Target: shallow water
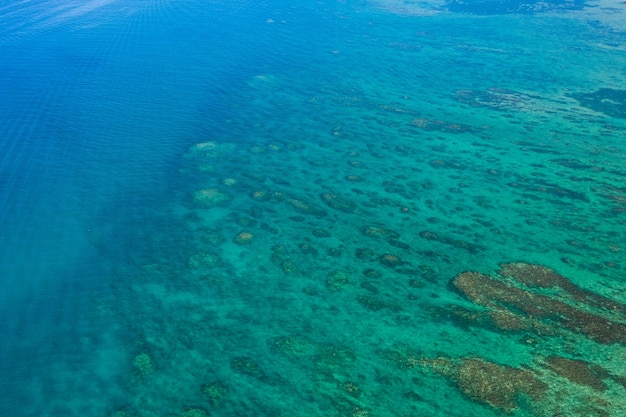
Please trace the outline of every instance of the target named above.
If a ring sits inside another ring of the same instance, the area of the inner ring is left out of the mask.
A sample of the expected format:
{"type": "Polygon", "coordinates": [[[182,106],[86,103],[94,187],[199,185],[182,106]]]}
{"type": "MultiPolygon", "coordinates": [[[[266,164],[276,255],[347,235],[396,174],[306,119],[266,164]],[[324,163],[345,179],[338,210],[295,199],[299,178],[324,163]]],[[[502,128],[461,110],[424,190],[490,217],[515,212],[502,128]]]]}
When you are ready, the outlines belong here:
{"type": "Polygon", "coordinates": [[[614,416],[624,409],[626,324],[624,282],[626,223],[626,92],[622,91],[626,46],[623,8],[601,3],[416,3],[385,1],[347,3],[157,2],[158,1],[26,2],[2,6],[0,21],[0,227],[3,243],[0,252],[0,373],[0,415],[191,416],[217,415],[458,416],[614,416]]]}

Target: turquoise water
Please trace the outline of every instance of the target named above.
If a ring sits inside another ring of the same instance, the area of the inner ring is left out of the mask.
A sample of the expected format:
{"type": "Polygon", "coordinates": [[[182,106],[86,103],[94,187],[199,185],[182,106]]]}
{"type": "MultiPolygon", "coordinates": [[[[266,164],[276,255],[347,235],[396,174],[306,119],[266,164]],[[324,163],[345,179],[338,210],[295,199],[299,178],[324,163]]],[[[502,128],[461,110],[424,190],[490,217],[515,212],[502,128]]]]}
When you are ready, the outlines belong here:
{"type": "Polygon", "coordinates": [[[0,416],[462,416],[621,416],[626,406],[626,303],[624,282],[626,227],[626,12],[622,4],[607,2],[406,2],[391,0],[353,2],[95,1],[81,2],[65,0],[0,4],[0,416]]]}

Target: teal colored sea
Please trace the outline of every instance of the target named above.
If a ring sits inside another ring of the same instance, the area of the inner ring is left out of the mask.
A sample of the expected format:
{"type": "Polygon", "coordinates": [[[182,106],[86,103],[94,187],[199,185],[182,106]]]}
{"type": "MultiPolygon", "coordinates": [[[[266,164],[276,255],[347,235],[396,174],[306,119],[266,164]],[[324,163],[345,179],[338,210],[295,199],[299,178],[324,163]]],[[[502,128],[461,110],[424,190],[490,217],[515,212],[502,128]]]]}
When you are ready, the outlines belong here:
{"type": "Polygon", "coordinates": [[[0,2],[0,417],[229,417],[233,416],[304,417],[624,417],[626,408],[626,5],[613,0],[438,0],[426,1],[382,0],[337,1],[7,0],[0,2]]]}

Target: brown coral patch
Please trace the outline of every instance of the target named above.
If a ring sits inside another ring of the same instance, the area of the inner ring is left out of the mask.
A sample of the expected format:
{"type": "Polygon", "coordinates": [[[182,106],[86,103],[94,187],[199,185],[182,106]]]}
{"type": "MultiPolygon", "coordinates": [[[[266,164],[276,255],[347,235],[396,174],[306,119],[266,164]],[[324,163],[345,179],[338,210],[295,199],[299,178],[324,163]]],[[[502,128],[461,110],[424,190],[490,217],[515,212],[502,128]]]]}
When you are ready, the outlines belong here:
{"type": "Polygon", "coordinates": [[[331,208],[347,213],[353,212],[356,207],[355,203],[345,198],[333,193],[321,193],[320,198],[331,208]]]}
{"type": "Polygon", "coordinates": [[[432,241],[436,241],[445,244],[461,249],[465,250],[471,253],[477,253],[482,249],[479,245],[473,244],[460,240],[442,236],[434,232],[424,230],[424,231],[419,232],[419,236],[424,239],[432,241]]]}
{"type": "Polygon", "coordinates": [[[545,295],[534,293],[501,281],[490,276],[474,272],[465,272],[458,275],[452,282],[453,287],[476,304],[492,308],[503,308],[518,313],[522,313],[534,320],[538,320],[558,331],[559,326],[563,326],[571,331],[583,334],[596,341],[603,344],[621,343],[626,345],[626,325],[613,321],[601,314],[589,312],[585,306],[574,306],[554,298],[545,295]]]}
{"type": "Polygon", "coordinates": [[[364,178],[358,175],[348,175],[344,177],[346,181],[351,182],[360,182],[364,181],[364,178]]]}
{"type": "Polygon", "coordinates": [[[233,371],[240,374],[251,376],[257,378],[264,378],[264,373],[259,364],[255,362],[255,361],[248,357],[237,357],[231,360],[230,366],[233,371]]]}
{"type": "Polygon", "coordinates": [[[324,229],[314,229],[312,232],[312,233],[315,237],[322,238],[327,238],[331,236],[331,233],[328,231],[324,229]]]}
{"type": "Polygon", "coordinates": [[[367,260],[371,259],[374,255],[374,251],[368,248],[357,248],[355,252],[355,255],[358,259],[363,260],[367,260]]]}
{"type": "Polygon", "coordinates": [[[448,122],[443,120],[434,119],[430,119],[422,117],[417,117],[419,118],[415,118],[411,121],[411,125],[428,131],[436,131],[450,133],[458,133],[473,132],[477,130],[471,126],[459,123],[452,122],[448,122]]]}
{"type": "Polygon", "coordinates": [[[236,244],[240,245],[244,245],[249,244],[252,242],[254,236],[251,232],[243,231],[238,234],[237,234],[233,240],[236,244]]]}
{"type": "Polygon", "coordinates": [[[485,404],[508,413],[512,413],[519,408],[525,396],[534,402],[541,401],[549,387],[533,373],[527,370],[501,365],[478,358],[463,358],[458,361],[443,357],[434,359],[422,358],[419,362],[421,366],[429,368],[454,382],[461,392],[473,401],[485,404]]]}
{"type": "Polygon", "coordinates": [[[351,364],[357,359],[356,355],[347,347],[330,344],[324,344],[319,347],[312,359],[316,366],[321,370],[325,369],[330,370],[335,370],[344,369],[351,364]]]}
{"type": "Polygon", "coordinates": [[[505,309],[494,309],[488,312],[488,314],[493,323],[498,329],[506,331],[520,331],[532,329],[532,323],[526,318],[505,309]]]}
{"type": "MultiPolygon", "coordinates": [[[[537,179],[529,180],[531,179],[519,179],[521,180],[509,184],[511,187],[527,191],[527,192],[555,197],[559,199],[565,199],[582,201],[586,202],[590,202],[589,197],[583,193],[560,186],[560,185],[537,179]]],[[[559,200],[552,200],[552,202],[559,202],[559,200]]]]}
{"type": "Polygon", "coordinates": [[[298,268],[294,262],[290,260],[286,260],[279,264],[283,272],[287,274],[294,274],[294,273],[298,272],[298,268]]]}
{"type": "Polygon", "coordinates": [[[538,321],[499,307],[486,310],[478,310],[468,309],[457,306],[453,306],[446,310],[445,314],[452,320],[454,324],[460,327],[465,328],[469,326],[483,328],[494,331],[498,331],[510,333],[522,333],[531,332],[543,336],[554,336],[555,332],[552,328],[538,321]]]}
{"type": "Polygon", "coordinates": [[[339,388],[344,392],[352,397],[357,398],[361,395],[362,391],[360,387],[357,383],[351,381],[347,381],[339,385],[339,388]]]}
{"type": "Polygon", "coordinates": [[[623,305],[593,292],[580,288],[565,277],[553,270],[544,266],[520,262],[501,265],[499,275],[512,278],[529,287],[552,288],[559,288],[567,293],[576,300],[598,307],[604,308],[611,311],[615,311],[625,313],[626,309],[623,305]]]}
{"type": "Polygon", "coordinates": [[[208,188],[197,191],[193,193],[193,200],[195,204],[201,207],[206,207],[206,208],[224,204],[230,201],[231,197],[227,194],[215,188],[208,188]]]}
{"type": "Polygon", "coordinates": [[[545,359],[548,368],[557,374],[568,379],[572,382],[581,385],[585,385],[600,391],[604,391],[608,388],[603,379],[610,377],[608,372],[603,368],[595,364],[580,360],[570,359],[558,356],[550,356],[545,359]]]}
{"type": "Polygon", "coordinates": [[[312,215],[321,217],[326,216],[327,212],[313,204],[300,199],[292,198],[288,198],[284,201],[289,205],[296,211],[303,214],[312,215]]]}
{"type": "Polygon", "coordinates": [[[396,255],[387,253],[382,255],[379,258],[380,263],[388,267],[394,268],[403,264],[403,261],[396,255]]]}
{"type": "Polygon", "coordinates": [[[547,384],[539,380],[532,372],[486,361],[482,359],[463,359],[453,372],[453,377],[459,389],[467,396],[474,401],[487,404],[492,407],[511,413],[520,407],[520,397],[524,395],[534,401],[541,400],[548,388],[547,384]]]}
{"type": "Polygon", "coordinates": [[[227,387],[220,382],[216,381],[202,386],[202,393],[205,397],[211,404],[215,405],[221,401],[223,397],[227,395],[229,391],[227,387]]]}
{"type": "Polygon", "coordinates": [[[253,192],[252,191],[251,197],[256,200],[259,201],[266,201],[270,199],[270,195],[267,191],[263,190],[257,190],[253,192]]]}
{"type": "Polygon", "coordinates": [[[270,341],[270,348],[275,351],[295,357],[303,357],[312,353],[315,347],[313,343],[303,337],[295,335],[296,336],[286,336],[278,337],[270,341]]]}
{"type": "Polygon", "coordinates": [[[367,226],[362,229],[362,234],[366,236],[375,238],[396,239],[400,237],[399,233],[382,227],[376,226],[367,226]]]}
{"type": "Polygon", "coordinates": [[[515,263],[503,264],[498,272],[502,276],[511,277],[523,284],[528,286],[535,287],[550,288],[557,287],[566,288],[571,284],[566,278],[549,268],[540,265],[536,265],[519,262],[515,263]]]}
{"type": "Polygon", "coordinates": [[[326,287],[331,291],[335,292],[340,291],[344,287],[349,284],[349,278],[347,273],[343,271],[338,270],[334,270],[327,275],[326,282],[326,287]]]}
{"type": "Polygon", "coordinates": [[[532,97],[516,91],[499,88],[489,88],[485,90],[471,90],[467,89],[461,90],[457,90],[454,97],[456,101],[475,107],[484,107],[496,110],[507,110],[514,109],[519,110],[529,105],[531,101],[532,97]]]}

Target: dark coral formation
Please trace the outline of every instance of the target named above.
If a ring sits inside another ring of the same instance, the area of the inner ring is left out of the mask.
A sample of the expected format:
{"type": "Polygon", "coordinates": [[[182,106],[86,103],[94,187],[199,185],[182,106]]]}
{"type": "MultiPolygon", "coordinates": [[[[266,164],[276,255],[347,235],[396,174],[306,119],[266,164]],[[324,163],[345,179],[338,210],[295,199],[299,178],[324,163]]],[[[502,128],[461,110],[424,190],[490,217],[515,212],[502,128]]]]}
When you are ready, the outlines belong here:
{"type": "Polygon", "coordinates": [[[202,208],[209,208],[217,206],[222,206],[228,204],[232,198],[230,195],[223,191],[216,188],[208,188],[197,191],[193,193],[193,201],[195,206],[202,208]]]}
{"type": "MultiPolygon", "coordinates": [[[[581,334],[603,344],[621,343],[626,345],[626,325],[613,319],[598,309],[590,311],[593,306],[583,302],[572,303],[568,297],[560,295],[550,296],[535,292],[530,288],[522,286],[523,282],[512,283],[476,272],[465,272],[457,276],[452,282],[453,287],[476,304],[493,309],[507,309],[514,314],[521,313],[531,320],[537,320],[558,332],[561,326],[573,332],[581,334]]],[[[541,282],[541,277],[531,278],[526,276],[525,282],[541,282]]]]}
{"type": "Polygon", "coordinates": [[[495,307],[485,311],[468,309],[457,306],[454,306],[446,313],[454,323],[462,327],[478,327],[510,333],[513,332],[532,332],[539,335],[546,336],[550,336],[554,335],[554,330],[538,321],[503,308],[495,307]]]}
{"type": "Polygon", "coordinates": [[[247,231],[243,231],[238,234],[237,234],[233,240],[233,242],[239,245],[246,245],[251,243],[253,239],[254,235],[251,233],[247,231]]]}
{"type": "Polygon", "coordinates": [[[274,192],[271,196],[272,199],[276,201],[281,201],[285,202],[288,206],[292,207],[295,211],[301,214],[310,215],[319,217],[323,217],[327,215],[326,211],[321,208],[315,204],[306,200],[290,196],[284,193],[280,192],[274,192]]]}
{"type": "Polygon", "coordinates": [[[595,293],[579,287],[566,278],[555,271],[544,266],[519,262],[515,263],[503,264],[498,272],[500,276],[513,278],[527,287],[552,288],[559,288],[577,301],[585,303],[611,311],[615,311],[624,314],[626,310],[625,306],[619,303],[595,293]]]}
{"type": "Polygon", "coordinates": [[[334,270],[327,275],[326,282],[326,286],[329,290],[334,292],[339,291],[344,287],[349,284],[349,279],[348,274],[344,271],[338,270],[334,270]]]}
{"type": "Polygon", "coordinates": [[[596,390],[603,391],[607,390],[607,384],[602,380],[609,377],[608,372],[598,365],[581,360],[570,359],[559,356],[553,355],[545,358],[548,369],[576,384],[588,386],[596,390]]]}
{"type": "Polygon", "coordinates": [[[209,412],[206,410],[202,408],[198,407],[185,407],[182,414],[182,417],[209,417],[209,412]]]}
{"type": "Polygon", "coordinates": [[[473,107],[484,107],[496,110],[502,110],[523,109],[530,102],[531,97],[525,94],[511,90],[500,88],[489,88],[485,90],[470,90],[468,89],[456,91],[455,98],[458,102],[469,105],[473,107]]]}
{"type": "Polygon", "coordinates": [[[305,338],[300,336],[281,336],[283,337],[278,337],[270,341],[270,345],[271,349],[286,355],[296,357],[301,357],[306,356],[312,353],[315,347],[313,343],[305,338]]]}
{"type": "Polygon", "coordinates": [[[590,202],[589,197],[584,193],[570,189],[548,181],[535,178],[520,178],[518,180],[509,184],[512,187],[531,193],[532,195],[541,194],[551,197],[557,198],[558,199],[550,202],[562,202],[561,200],[566,199],[572,201],[590,202]]]}
{"type": "Polygon", "coordinates": [[[366,236],[376,238],[391,239],[395,239],[399,238],[400,234],[395,231],[378,226],[367,226],[362,229],[362,234],[366,236]]]}
{"type": "Polygon", "coordinates": [[[320,198],[331,208],[341,211],[345,213],[351,213],[356,207],[355,203],[345,198],[333,193],[321,193],[320,198]]]}
{"type": "Polygon", "coordinates": [[[203,385],[201,390],[203,395],[207,398],[210,403],[214,405],[218,403],[227,395],[229,390],[225,385],[218,381],[217,381],[203,385]]]}
{"type": "Polygon", "coordinates": [[[569,1],[565,0],[541,1],[505,0],[488,0],[470,1],[446,0],[444,8],[450,12],[457,13],[481,15],[522,14],[532,14],[542,12],[572,10],[582,10],[586,5],[586,0],[575,0],[569,1]]]}
{"type": "Polygon", "coordinates": [[[379,259],[380,263],[388,267],[393,268],[400,266],[404,263],[400,258],[399,256],[393,254],[387,253],[383,254],[379,257],[379,259]]]}
{"type": "Polygon", "coordinates": [[[579,102],[583,106],[606,115],[613,117],[626,119],[626,90],[622,90],[606,88],[601,88],[594,92],[572,94],[571,96],[579,102]]]}
{"type": "Polygon", "coordinates": [[[427,359],[419,361],[423,365],[453,380],[461,392],[474,401],[486,404],[507,413],[511,413],[520,407],[520,403],[525,396],[534,402],[541,400],[544,396],[548,389],[548,385],[542,381],[531,371],[498,364],[478,358],[463,358],[459,360],[453,360],[446,358],[439,358],[432,360],[427,359]]]}
{"type": "MultiPolygon", "coordinates": [[[[554,270],[544,266],[518,262],[501,264],[497,275],[489,275],[476,272],[462,272],[451,281],[452,288],[478,306],[474,308],[454,305],[445,310],[432,309],[433,314],[449,318],[460,327],[481,327],[497,332],[522,334],[521,343],[529,345],[534,353],[532,362],[520,368],[494,363],[482,358],[464,358],[458,359],[443,357],[432,359],[420,357],[418,362],[424,369],[431,369],[453,381],[462,393],[474,401],[485,404],[509,414],[517,409],[530,407],[533,415],[610,416],[613,409],[622,408],[608,395],[614,387],[626,387],[626,378],[616,369],[590,361],[583,353],[576,354],[572,345],[562,353],[556,354],[551,343],[541,344],[546,340],[535,336],[552,336],[558,344],[577,343],[598,343],[598,349],[622,349],[626,342],[626,317],[623,304],[580,287],[554,270]],[[570,399],[564,403],[557,399],[565,397],[570,399]],[[545,348],[548,354],[540,354],[545,348]]],[[[395,353],[391,358],[403,368],[416,366],[416,356],[395,353]]]]}
{"type": "Polygon", "coordinates": [[[440,235],[434,232],[428,231],[421,231],[418,235],[424,239],[434,241],[461,249],[465,250],[471,253],[477,253],[483,249],[480,245],[471,243],[457,239],[452,238],[440,235]]]}
{"type": "Polygon", "coordinates": [[[436,131],[450,133],[460,133],[473,132],[477,130],[471,126],[464,124],[435,119],[431,119],[422,117],[418,117],[411,121],[411,125],[418,127],[427,131],[436,131]]]}
{"type": "Polygon", "coordinates": [[[237,357],[232,359],[230,365],[232,370],[237,373],[253,377],[262,379],[265,375],[259,364],[252,359],[248,357],[237,357]]]}

